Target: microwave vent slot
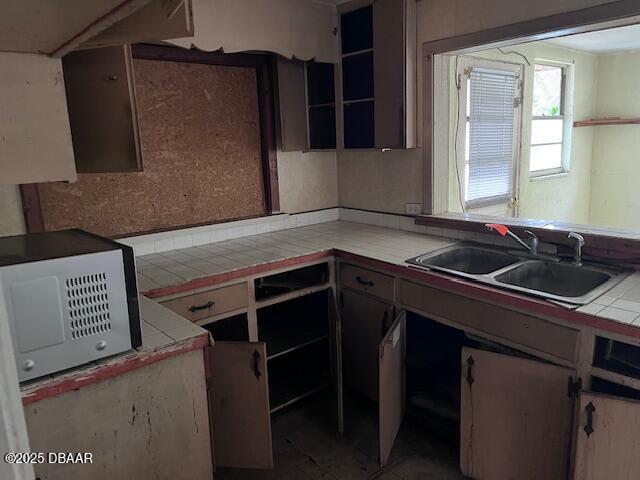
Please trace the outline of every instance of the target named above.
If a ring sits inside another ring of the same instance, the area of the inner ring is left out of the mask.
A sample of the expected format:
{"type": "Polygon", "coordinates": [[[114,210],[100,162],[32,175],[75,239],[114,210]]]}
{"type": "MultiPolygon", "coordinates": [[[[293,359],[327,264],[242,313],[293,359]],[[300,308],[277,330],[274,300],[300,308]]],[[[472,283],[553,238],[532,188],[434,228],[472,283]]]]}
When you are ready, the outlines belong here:
{"type": "Polygon", "coordinates": [[[95,273],[75,277],[67,278],[65,283],[66,287],[71,335],[72,339],[79,339],[89,336],[102,334],[111,330],[111,323],[108,298],[106,273],[95,273]]]}

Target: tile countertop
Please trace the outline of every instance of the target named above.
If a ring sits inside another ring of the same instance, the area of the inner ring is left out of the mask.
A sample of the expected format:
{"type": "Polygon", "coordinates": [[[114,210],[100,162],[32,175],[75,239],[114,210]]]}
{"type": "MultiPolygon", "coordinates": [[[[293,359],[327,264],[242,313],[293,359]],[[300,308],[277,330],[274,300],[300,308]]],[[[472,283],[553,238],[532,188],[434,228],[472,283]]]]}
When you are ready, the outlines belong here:
{"type": "Polygon", "coordinates": [[[209,344],[209,335],[207,331],[144,296],[139,295],[142,333],[142,346],[137,349],[102,359],[62,372],[25,383],[21,387],[23,406],[103,380],[117,376],[172,356],[179,355],[196,349],[200,349],[209,344]]]}
{"type": "MultiPolygon", "coordinates": [[[[140,291],[155,296],[164,288],[189,282],[206,277],[213,277],[271,263],[335,249],[345,252],[409,269],[406,259],[454,244],[461,240],[343,221],[325,223],[261,234],[163,253],[141,256],[136,259],[140,291]]],[[[637,327],[640,336],[640,272],[636,272],[592,302],[576,309],[579,313],[637,327]]]]}

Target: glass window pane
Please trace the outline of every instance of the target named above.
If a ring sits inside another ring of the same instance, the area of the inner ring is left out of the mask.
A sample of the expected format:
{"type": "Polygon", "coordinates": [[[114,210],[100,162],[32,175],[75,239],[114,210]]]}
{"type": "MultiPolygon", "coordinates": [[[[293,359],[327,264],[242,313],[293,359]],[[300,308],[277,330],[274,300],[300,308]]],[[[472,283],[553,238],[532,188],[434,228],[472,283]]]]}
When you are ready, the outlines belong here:
{"type": "Polygon", "coordinates": [[[530,171],[535,171],[558,168],[562,166],[562,144],[554,144],[550,145],[531,146],[530,163],[530,171]]]}
{"type": "Polygon", "coordinates": [[[563,119],[550,119],[546,120],[532,120],[532,127],[531,144],[533,145],[538,144],[561,143],[563,139],[563,119]]]}
{"type": "Polygon", "coordinates": [[[533,100],[533,116],[556,116],[562,113],[561,103],[562,99],[562,75],[563,71],[562,67],[552,66],[539,64],[535,64],[534,77],[533,100]]]}

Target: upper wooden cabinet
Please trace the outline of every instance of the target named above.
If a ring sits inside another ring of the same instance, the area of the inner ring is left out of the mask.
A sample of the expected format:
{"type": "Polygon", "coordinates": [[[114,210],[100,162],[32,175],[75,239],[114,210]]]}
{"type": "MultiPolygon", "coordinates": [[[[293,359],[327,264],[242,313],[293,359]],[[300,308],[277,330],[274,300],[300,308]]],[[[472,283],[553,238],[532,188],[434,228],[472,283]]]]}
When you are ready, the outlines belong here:
{"type": "Polygon", "coordinates": [[[278,57],[277,67],[278,87],[279,130],[282,151],[332,150],[336,148],[336,112],[335,107],[334,64],[319,62],[304,62],[297,60],[289,60],[278,57]]]}
{"type": "MultiPolygon", "coordinates": [[[[343,13],[341,19],[342,71],[344,148],[414,148],[416,143],[416,33],[415,0],[375,0],[372,5],[343,13]]],[[[348,9],[348,4],[342,10],[348,9]]]]}
{"type": "Polygon", "coordinates": [[[78,173],[99,173],[142,170],[133,73],[130,47],[126,45],[85,50],[71,53],[63,58],[64,76],[76,167],[78,173]]]}
{"type": "Polygon", "coordinates": [[[0,184],[17,184],[56,181],[74,181],[76,176],[66,103],[61,60],[41,55],[10,53],[0,53],[0,127],[1,132],[0,151],[0,184]]]}

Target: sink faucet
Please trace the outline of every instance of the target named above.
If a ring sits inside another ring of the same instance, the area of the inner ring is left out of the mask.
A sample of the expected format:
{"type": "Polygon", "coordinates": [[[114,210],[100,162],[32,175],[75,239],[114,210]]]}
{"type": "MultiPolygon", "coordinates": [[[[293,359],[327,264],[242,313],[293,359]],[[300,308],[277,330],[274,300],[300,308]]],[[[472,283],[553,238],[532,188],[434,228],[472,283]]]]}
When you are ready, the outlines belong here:
{"type": "Polygon", "coordinates": [[[531,255],[536,256],[538,255],[539,241],[538,237],[530,230],[526,230],[523,232],[531,236],[531,245],[529,245],[511,231],[505,225],[497,224],[485,224],[485,227],[490,231],[494,231],[504,237],[504,236],[508,235],[529,251],[531,255]]]}
{"type": "Polygon", "coordinates": [[[575,248],[574,261],[573,263],[578,266],[582,265],[582,248],[585,243],[584,237],[576,232],[570,232],[567,238],[571,239],[572,238],[576,240],[575,248]]]}

